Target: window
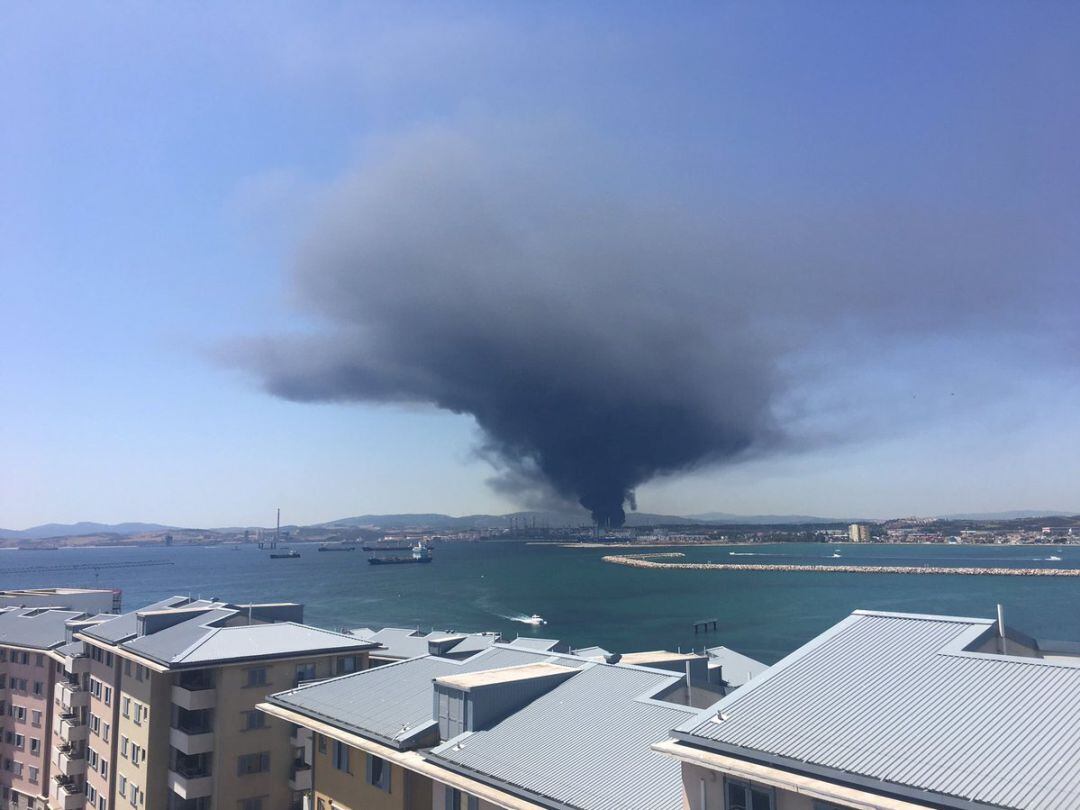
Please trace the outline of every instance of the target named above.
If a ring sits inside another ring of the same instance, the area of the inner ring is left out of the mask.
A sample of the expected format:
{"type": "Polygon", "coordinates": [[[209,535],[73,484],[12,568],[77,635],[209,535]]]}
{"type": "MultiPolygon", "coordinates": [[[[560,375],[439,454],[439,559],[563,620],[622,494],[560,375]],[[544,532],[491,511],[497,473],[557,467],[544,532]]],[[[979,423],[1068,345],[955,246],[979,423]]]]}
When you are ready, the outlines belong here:
{"type": "Polygon", "coordinates": [[[28,768],[29,774],[29,781],[32,783],[38,783],[39,769],[40,768],[32,766],[28,768]]]}
{"type": "Polygon", "coordinates": [[[327,738],[323,735],[316,735],[318,739],[318,750],[320,754],[327,754],[327,738]]]}
{"type": "Polygon", "coordinates": [[[238,803],[238,810],[263,810],[263,797],[254,797],[240,800],[238,803]]]}
{"type": "Polygon", "coordinates": [[[40,739],[36,738],[32,738],[30,742],[30,752],[35,755],[39,754],[41,749],[41,743],[40,739]]]}
{"type": "Polygon", "coordinates": [[[42,718],[42,712],[38,710],[33,710],[31,713],[31,721],[32,725],[36,727],[40,727],[42,718]]]}
{"type": "Polygon", "coordinates": [[[391,786],[391,769],[390,764],[383,759],[379,757],[368,754],[366,757],[366,783],[389,793],[391,786]]]}
{"type": "Polygon", "coordinates": [[[96,803],[97,793],[96,789],[88,783],[86,785],[86,794],[88,798],[90,804],[93,805],[96,803]]]}
{"type": "Polygon", "coordinates": [[[246,687],[252,687],[263,686],[267,684],[267,671],[265,667],[259,667],[246,670],[246,687]]]}
{"type": "Polygon", "coordinates": [[[28,687],[27,684],[27,680],[20,678],[18,681],[18,690],[24,693],[27,692],[28,687]]]}
{"type": "Polygon", "coordinates": [[[132,670],[131,663],[130,659],[124,659],[123,670],[125,675],[130,677],[132,674],[132,670]]]}
{"type": "Polygon", "coordinates": [[[17,761],[12,763],[12,771],[15,777],[22,777],[23,768],[23,764],[17,761]]]}
{"type": "Polygon", "coordinates": [[[445,787],[445,806],[446,810],[479,810],[479,801],[477,797],[471,796],[453,788],[445,787]]]}
{"type": "Polygon", "coordinates": [[[14,706],[12,707],[15,719],[18,722],[26,722],[26,708],[22,706],[14,706]]]}
{"type": "Polygon", "coordinates": [[[123,796],[126,792],[127,784],[127,779],[122,773],[118,778],[118,793],[123,796]]]}
{"type": "Polygon", "coordinates": [[[24,735],[20,734],[15,734],[15,747],[21,750],[23,750],[25,746],[25,739],[24,735]]]}
{"type": "Polygon", "coordinates": [[[269,762],[270,756],[269,752],[260,752],[251,754],[242,755],[238,757],[238,766],[237,771],[239,776],[241,776],[269,771],[269,762]]]}
{"type": "Polygon", "coordinates": [[[91,769],[96,770],[98,766],[99,758],[99,754],[93,749],[89,749],[87,758],[89,765],[91,769]]]}
{"type": "Polygon", "coordinates": [[[105,652],[105,663],[107,667],[111,668],[113,665],[113,654],[110,652],[105,652]]]}
{"type": "Polygon", "coordinates": [[[125,736],[121,736],[120,741],[120,752],[122,757],[126,759],[128,757],[129,739],[125,736]]]}
{"type": "Polygon", "coordinates": [[[40,653],[36,655],[36,663],[35,661],[37,667],[44,667],[44,655],[40,653]]]}
{"type": "Polygon", "coordinates": [[[316,663],[307,663],[305,664],[300,664],[296,666],[296,683],[298,684],[305,681],[315,680],[317,676],[316,663]]]}
{"type": "Polygon", "coordinates": [[[336,664],[336,675],[347,674],[357,671],[357,657],[353,655],[338,658],[336,664]]]}
{"type": "Polygon", "coordinates": [[[774,794],[771,788],[754,786],[749,783],[728,779],[725,783],[725,810],[774,810],[775,805],[773,800],[774,794]]]}
{"type": "Polygon", "coordinates": [[[97,715],[91,714],[89,718],[89,725],[90,731],[97,735],[100,735],[100,729],[101,719],[97,715]]]}
{"type": "Polygon", "coordinates": [[[122,698],[122,713],[125,718],[130,718],[130,708],[131,700],[127,697],[122,698]]]}
{"type": "Polygon", "coordinates": [[[105,795],[99,795],[98,800],[98,810],[107,810],[107,803],[105,795]]]}
{"type": "Polygon", "coordinates": [[[243,730],[249,731],[267,728],[266,715],[260,711],[256,710],[250,710],[241,712],[243,719],[243,730]]]}
{"type": "Polygon", "coordinates": [[[103,701],[107,706],[111,706],[112,689],[109,686],[105,686],[103,692],[104,692],[103,701]]]}
{"type": "Polygon", "coordinates": [[[44,692],[44,686],[43,682],[39,681],[34,681],[33,686],[33,694],[40,697],[44,692]]]}
{"type": "Polygon", "coordinates": [[[108,779],[108,769],[109,765],[108,761],[101,757],[100,763],[100,767],[99,771],[102,777],[108,779]]]}
{"type": "Polygon", "coordinates": [[[102,683],[95,678],[91,678],[89,692],[94,697],[100,699],[102,695],[102,683]]]}
{"type": "MultiPolygon", "coordinates": [[[[347,773],[351,773],[350,756],[350,750],[348,746],[334,740],[332,759],[334,768],[347,773]]],[[[370,765],[368,771],[370,772],[370,765]]]]}
{"type": "Polygon", "coordinates": [[[129,783],[129,800],[132,807],[138,807],[139,789],[135,783],[129,783]]]}
{"type": "Polygon", "coordinates": [[[135,702],[134,704],[132,721],[137,725],[141,725],[142,721],[142,714],[143,708],[141,704],[135,702]]]}
{"type": "Polygon", "coordinates": [[[102,723],[102,737],[105,742],[108,742],[110,738],[110,724],[106,723],[102,723]]]}

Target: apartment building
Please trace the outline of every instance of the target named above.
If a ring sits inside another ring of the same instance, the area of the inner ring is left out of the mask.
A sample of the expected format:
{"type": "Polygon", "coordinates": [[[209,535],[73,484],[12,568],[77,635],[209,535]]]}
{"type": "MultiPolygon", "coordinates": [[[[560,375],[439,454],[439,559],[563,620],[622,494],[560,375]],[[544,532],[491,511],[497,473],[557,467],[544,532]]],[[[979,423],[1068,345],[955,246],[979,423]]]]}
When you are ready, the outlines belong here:
{"type": "Polygon", "coordinates": [[[303,606],[289,603],[241,605],[175,596],[130,613],[100,619],[75,634],[84,644],[88,662],[86,810],[209,810],[216,807],[243,810],[281,810],[297,806],[310,787],[310,772],[303,760],[304,739],[287,724],[271,720],[255,707],[271,693],[306,682],[366,669],[371,642],[301,624],[303,606]]]}
{"type": "Polygon", "coordinates": [[[118,613],[121,608],[122,595],[119,589],[44,588],[43,588],[0,590],[0,608],[13,607],[45,607],[78,611],[90,614],[105,613],[118,613]]]}
{"type": "Polygon", "coordinates": [[[68,622],[84,616],[82,612],[36,607],[9,607],[0,609],[0,797],[5,808],[45,808],[49,800],[53,777],[70,769],[67,762],[62,770],[57,768],[53,752],[53,728],[58,719],[54,710],[54,699],[59,693],[56,687],[63,670],[63,655],[58,652],[68,641],[68,622]]]}
{"type": "MultiPolygon", "coordinates": [[[[699,710],[685,704],[690,674],[586,658],[512,644],[496,644],[462,661],[430,654],[273,695],[260,707],[271,716],[304,727],[315,735],[312,757],[315,810],[554,810],[678,810],[683,802],[679,764],[650,749],[673,726],[697,715],[699,710]]],[[[695,675],[707,676],[705,665],[692,667],[695,675]]]]}
{"type": "Polygon", "coordinates": [[[1080,643],[1040,642],[1011,629],[1001,620],[857,611],[704,712],[674,727],[671,738],[653,747],[681,764],[685,806],[690,810],[914,810],[918,808],[1009,808],[1013,810],[1050,810],[1080,807],[1080,734],[1076,721],[1080,698],[1080,643]]]}

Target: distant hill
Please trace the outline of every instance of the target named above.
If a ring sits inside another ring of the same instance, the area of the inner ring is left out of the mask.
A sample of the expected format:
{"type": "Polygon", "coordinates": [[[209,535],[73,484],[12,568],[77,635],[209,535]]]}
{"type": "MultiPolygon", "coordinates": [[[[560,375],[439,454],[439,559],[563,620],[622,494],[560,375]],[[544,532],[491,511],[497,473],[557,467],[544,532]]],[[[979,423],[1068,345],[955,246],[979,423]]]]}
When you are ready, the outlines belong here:
{"type": "Polygon", "coordinates": [[[23,530],[12,530],[0,529],[0,539],[33,540],[96,534],[111,534],[127,536],[151,532],[178,530],[178,528],[159,524],[134,522],[114,524],[104,524],[92,522],[80,522],[71,524],[61,524],[51,523],[33,527],[23,530]]]}
{"type": "MultiPolygon", "coordinates": [[[[471,529],[496,528],[508,528],[512,519],[522,524],[562,528],[568,526],[591,526],[591,518],[585,510],[573,511],[523,511],[502,515],[476,514],[457,517],[438,513],[373,514],[349,517],[320,524],[329,527],[340,527],[377,526],[383,529],[398,530],[424,526],[445,531],[461,531],[471,529]]],[[[700,521],[680,516],[635,512],[629,512],[627,516],[627,526],[675,525],[700,523],[700,521]]]]}
{"type": "Polygon", "coordinates": [[[1027,518],[1058,517],[1065,517],[1075,515],[1075,512],[1067,510],[1016,510],[1012,511],[971,513],[962,513],[937,516],[942,520],[1011,520],[1027,518]]]}
{"type": "Polygon", "coordinates": [[[696,521],[716,524],[765,525],[780,525],[793,524],[836,523],[849,522],[844,518],[832,518],[804,515],[742,515],[718,512],[709,512],[687,516],[696,521]]]}

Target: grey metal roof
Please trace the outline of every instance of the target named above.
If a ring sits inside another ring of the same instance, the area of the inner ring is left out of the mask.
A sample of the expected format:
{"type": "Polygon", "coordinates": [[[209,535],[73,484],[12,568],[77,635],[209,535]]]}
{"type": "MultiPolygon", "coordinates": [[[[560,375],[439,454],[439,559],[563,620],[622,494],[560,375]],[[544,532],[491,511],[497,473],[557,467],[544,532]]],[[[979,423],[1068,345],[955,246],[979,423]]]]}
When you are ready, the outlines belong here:
{"type": "Polygon", "coordinates": [[[433,679],[441,676],[548,661],[581,665],[583,660],[524,650],[510,649],[504,645],[498,645],[462,661],[430,656],[409,659],[276,694],[270,697],[271,702],[368,738],[404,747],[419,731],[433,726],[433,679]]]}
{"type": "Polygon", "coordinates": [[[107,619],[100,623],[86,628],[81,631],[84,635],[110,643],[116,643],[136,635],[138,626],[137,613],[152,610],[156,610],[186,603],[190,601],[185,597],[179,596],[173,596],[148,605],[137,611],[133,611],[115,616],[109,615],[107,619]]]}
{"type": "Polygon", "coordinates": [[[0,609],[0,644],[47,650],[59,647],[66,642],[66,622],[84,615],[84,612],[36,608],[12,608],[0,609]]]}
{"type": "Polygon", "coordinates": [[[609,651],[599,646],[589,646],[591,647],[580,648],[572,650],[572,654],[585,658],[598,659],[607,659],[613,654],[609,651]]]}
{"type": "Polygon", "coordinates": [[[858,611],[781,661],[695,719],[676,728],[675,735],[686,742],[821,775],[836,780],[945,805],[969,807],[973,803],[1022,810],[1080,808],[1080,667],[1074,662],[969,651],[996,628],[992,620],[858,611]]]}
{"type": "Polygon", "coordinates": [[[213,628],[199,641],[173,658],[172,663],[187,665],[253,658],[258,658],[320,652],[344,652],[370,649],[370,643],[348,635],[293,622],[274,622],[276,623],[213,628]]]}
{"type": "Polygon", "coordinates": [[[562,644],[559,640],[520,636],[506,644],[511,647],[534,650],[547,651],[556,651],[562,644]]]}
{"type": "Polygon", "coordinates": [[[454,633],[443,631],[436,631],[426,634],[414,629],[388,627],[377,631],[366,628],[360,628],[350,631],[353,636],[379,643],[383,648],[372,653],[380,657],[402,659],[417,657],[430,654],[429,642],[452,638],[461,638],[459,642],[448,648],[443,655],[459,658],[488,648],[499,641],[495,634],[467,633],[454,633]]]}
{"type": "Polygon", "coordinates": [[[671,726],[697,714],[697,710],[642,697],[677,683],[681,677],[637,667],[588,663],[575,675],[488,730],[463,733],[432,750],[430,756],[433,761],[530,795],[582,810],[675,810],[684,806],[679,762],[651,750],[650,745],[666,737],[671,726]]]}
{"type": "Polygon", "coordinates": [[[709,660],[709,667],[722,667],[722,677],[730,685],[736,687],[741,686],[752,678],[757,676],[768,669],[768,665],[723,646],[717,646],[706,650],[709,660]]]}
{"type": "Polygon", "coordinates": [[[82,630],[89,637],[108,642],[167,666],[202,666],[239,660],[331,651],[366,650],[373,644],[353,636],[292,622],[279,622],[225,626],[228,621],[242,621],[245,613],[241,607],[210,600],[190,600],[179,596],[166,599],[82,630]],[[182,615],[190,609],[194,614],[178,623],[139,636],[138,614],[167,611],[172,607],[182,615]]]}

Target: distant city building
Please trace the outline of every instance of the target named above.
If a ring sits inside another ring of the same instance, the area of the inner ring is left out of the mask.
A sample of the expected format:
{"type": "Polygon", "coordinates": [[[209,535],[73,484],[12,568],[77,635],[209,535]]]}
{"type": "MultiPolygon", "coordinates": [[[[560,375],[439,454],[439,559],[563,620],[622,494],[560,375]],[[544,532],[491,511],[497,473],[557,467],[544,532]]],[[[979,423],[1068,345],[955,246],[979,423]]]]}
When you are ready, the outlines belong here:
{"type": "Polygon", "coordinates": [[[870,529],[869,525],[854,523],[849,525],[848,532],[849,541],[854,543],[861,542],[869,542],[871,538],[870,529]]]}

